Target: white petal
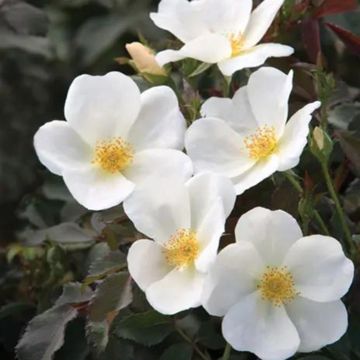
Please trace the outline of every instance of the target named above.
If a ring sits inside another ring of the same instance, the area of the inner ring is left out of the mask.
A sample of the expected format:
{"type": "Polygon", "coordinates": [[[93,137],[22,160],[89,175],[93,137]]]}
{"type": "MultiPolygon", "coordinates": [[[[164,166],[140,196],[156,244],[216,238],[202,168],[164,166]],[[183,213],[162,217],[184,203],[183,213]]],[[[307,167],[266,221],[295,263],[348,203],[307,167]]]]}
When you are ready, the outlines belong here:
{"type": "Polygon", "coordinates": [[[250,76],[247,88],[250,103],[254,114],[259,126],[265,125],[274,127],[278,138],[282,136],[287,118],[288,114],[288,102],[292,87],[293,73],[291,70],[288,75],[274,68],[264,67],[255,72],[250,76]]]}
{"type": "Polygon", "coordinates": [[[153,283],[158,281],[165,277],[172,269],[167,263],[163,253],[163,248],[153,241],[147,240],[138,240],[130,247],[127,258],[129,272],[131,276],[140,288],[144,291],[153,283]]]}
{"type": "Polygon", "coordinates": [[[171,62],[176,62],[184,59],[188,56],[177,50],[165,50],[158,53],[157,54],[155,58],[157,63],[161,66],[163,66],[171,62]]]}
{"type": "Polygon", "coordinates": [[[244,32],[250,18],[250,14],[252,6],[252,0],[224,0],[220,3],[216,0],[197,1],[177,0],[161,0],[158,13],[152,13],[150,17],[158,27],[169,31],[184,43],[192,40],[208,32],[219,33],[231,33],[236,34],[244,32]]]}
{"type": "Polygon", "coordinates": [[[151,150],[145,150],[135,153],[132,165],[123,171],[124,176],[136,184],[146,181],[151,177],[168,176],[177,177],[185,181],[189,179],[193,172],[193,167],[190,158],[181,151],[169,149],[155,149],[151,150]]]}
{"type": "Polygon", "coordinates": [[[129,129],[135,120],[140,110],[140,93],[138,87],[130,77],[126,76],[119,72],[111,72],[104,76],[98,76],[82,75],[76,78],[70,86],[65,105],[65,116],[71,127],[86,141],[90,144],[94,144],[99,140],[116,137],[121,137],[126,138],[129,129]]]}
{"type": "Polygon", "coordinates": [[[258,43],[262,38],[265,34],[273,21],[277,13],[284,2],[284,0],[265,0],[251,13],[250,19],[244,35],[245,39],[245,44],[246,48],[251,47],[258,43]]]}
{"type": "Polygon", "coordinates": [[[206,24],[202,20],[202,2],[194,1],[190,2],[186,0],[162,0],[159,5],[158,13],[151,13],[150,17],[157,26],[172,33],[172,34],[183,42],[191,41],[200,35],[208,31],[206,24]]]}
{"type": "Polygon", "coordinates": [[[148,236],[158,242],[163,243],[169,240],[171,236],[175,234],[177,230],[184,228],[189,230],[190,224],[190,204],[188,191],[182,179],[175,177],[167,176],[165,177],[153,177],[137,186],[133,193],[124,203],[124,211],[140,232],[148,236]]]}
{"type": "Polygon", "coordinates": [[[338,301],[323,303],[316,302],[299,297],[297,297],[293,302],[289,303],[286,307],[289,316],[298,331],[300,338],[299,352],[309,352],[318,350],[326,345],[331,344],[339,340],[346,331],[348,324],[348,318],[346,309],[344,305],[341,301],[338,301]]]}
{"type": "Polygon", "coordinates": [[[228,217],[233,209],[236,198],[235,190],[230,180],[223,176],[212,173],[200,173],[189,180],[186,185],[189,191],[191,208],[192,224],[192,229],[197,229],[201,224],[203,220],[216,201],[220,200],[223,208],[225,217],[228,217]]]}
{"type": "Polygon", "coordinates": [[[78,202],[86,208],[92,210],[101,210],[109,208],[119,204],[130,195],[134,188],[134,184],[126,179],[121,173],[115,174],[108,174],[92,166],[86,168],[72,169],[65,169],[63,172],[63,177],[66,185],[73,196],[78,202]]]}
{"type": "Polygon", "coordinates": [[[92,150],[65,121],[52,121],[40,127],[34,137],[34,146],[38,157],[42,164],[48,168],[52,172],[58,175],[61,175],[64,168],[76,168],[89,165],[91,162],[92,150]]]}
{"type": "Polygon", "coordinates": [[[283,306],[274,306],[269,302],[264,302],[257,292],[245,297],[231,308],[229,312],[225,315],[222,326],[223,336],[232,347],[238,351],[247,351],[255,353],[261,360],[281,360],[286,359],[293,355],[297,351],[300,341],[299,336],[294,325],[289,318],[283,306]]]}
{"type": "Polygon", "coordinates": [[[252,7],[252,0],[220,0],[207,0],[203,2],[203,8],[202,13],[203,21],[207,24],[209,31],[218,33],[241,34],[243,33],[250,19],[250,15],[252,7]]]}
{"type": "Polygon", "coordinates": [[[232,178],[233,183],[234,183],[237,195],[241,194],[248,189],[256,185],[262,181],[270,176],[277,171],[279,162],[278,158],[275,154],[265,159],[258,161],[255,165],[240,175],[232,178]]]}
{"type": "Polygon", "coordinates": [[[307,142],[307,138],[309,131],[309,124],[312,118],[311,114],[320,107],[321,103],[319,102],[315,102],[305,106],[294,114],[287,123],[285,127],[284,133],[278,144],[278,151],[280,164],[279,167],[279,171],[286,171],[296,166],[299,162],[301,154],[307,142]]]}
{"type": "Polygon", "coordinates": [[[164,86],[160,86],[149,89],[141,95],[141,110],[137,119],[131,128],[129,133],[128,140],[137,151],[152,148],[166,148],[183,149],[184,136],[186,127],[186,122],[179,108],[177,97],[171,88],[164,86]]]}
{"type": "Polygon", "coordinates": [[[196,233],[200,246],[201,251],[195,262],[196,269],[201,272],[206,273],[211,265],[215,261],[219,244],[220,238],[224,231],[226,218],[224,213],[223,202],[219,197],[217,200],[214,200],[212,205],[196,229],[196,233]]]}
{"type": "Polygon", "coordinates": [[[238,302],[243,297],[256,291],[256,280],[260,274],[264,266],[254,246],[248,242],[241,242],[226,246],[218,255],[214,264],[210,269],[205,281],[204,289],[202,299],[202,303],[204,307],[211,315],[222,316],[226,314],[232,306],[238,302]]]}
{"type": "Polygon", "coordinates": [[[269,57],[283,57],[290,56],[294,51],[294,49],[288,46],[279,44],[271,43],[266,43],[248,49],[244,51],[239,55],[222,61],[218,64],[220,69],[223,74],[229,76],[233,75],[236,71],[241,70],[245,68],[249,68],[261,66],[269,57]]]}
{"type": "Polygon", "coordinates": [[[248,132],[253,129],[256,129],[257,124],[251,109],[247,94],[246,87],[239,88],[232,99],[213,97],[205,101],[201,109],[201,115],[204,117],[218,118],[224,121],[232,128],[239,133],[248,132]]]}
{"type": "Polygon", "coordinates": [[[302,297],[321,302],[336,301],[346,294],[352,282],[354,273],[354,266],[351,260],[346,257],[339,242],[335,239],[330,237],[319,235],[312,235],[300,239],[290,248],[288,254],[284,260],[283,265],[287,266],[293,275],[296,286],[302,297]]]}
{"type": "Polygon", "coordinates": [[[201,36],[187,43],[178,51],[169,51],[157,54],[156,61],[162,66],[171,61],[176,61],[185,58],[192,58],[207,63],[216,63],[231,56],[231,45],[229,40],[226,36],[218,34],[209,33],[201,36]]]}
{"type": "Polygon", "coordinates": [[[254,163],[249,157],[247,153],[244,149],[242,137],[231,128],[223,120],[206,118],[195,121],[188,129],[185,136],[185,146],[188,154],[194,163],[196,172],[205,171],[212,171],[229,177],[233,177],[238,175],[250,168],[254,163]]]}
{"type": "Polygon", "coordinates": [[[197,272],[192,268],[188,268],[183,270],[179,270],[175,269],[167,275],[161,280],[148,287],[146,291],[146,297],[152,307],[160,313],[171,315],[190,308],[196,307],[200,305],[201,295],[204,279],[204,275],[197,272]]]}
{"type": "Polygon", "coordinates": [[[251,242],[256,248],[267,266],[280,266],[290,247],[298,240],[302,237],[302,232],[296,220],[289,214],[281,210],[272,211],[261,207],[256,207],[241,216],[236,226],[235,231],[236,241],[240,243],[244,241],[251,242]]]}

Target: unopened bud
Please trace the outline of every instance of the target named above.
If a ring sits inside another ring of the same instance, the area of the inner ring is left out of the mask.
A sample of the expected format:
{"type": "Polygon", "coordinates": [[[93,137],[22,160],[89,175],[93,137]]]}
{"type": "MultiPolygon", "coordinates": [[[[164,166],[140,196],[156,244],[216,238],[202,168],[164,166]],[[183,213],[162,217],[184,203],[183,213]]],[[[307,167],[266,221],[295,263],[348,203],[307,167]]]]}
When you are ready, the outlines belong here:
{"type": "Polygon", "coordinates": [[[165,76],[167,75],[165,69],[160,66],[156,61],[154,52],[149,48],[138,42],[132,42],[134,43],[126,44],[126,48],[130,55],[133,61],[135,66],[140,73],[152,75],[165,76]]]}

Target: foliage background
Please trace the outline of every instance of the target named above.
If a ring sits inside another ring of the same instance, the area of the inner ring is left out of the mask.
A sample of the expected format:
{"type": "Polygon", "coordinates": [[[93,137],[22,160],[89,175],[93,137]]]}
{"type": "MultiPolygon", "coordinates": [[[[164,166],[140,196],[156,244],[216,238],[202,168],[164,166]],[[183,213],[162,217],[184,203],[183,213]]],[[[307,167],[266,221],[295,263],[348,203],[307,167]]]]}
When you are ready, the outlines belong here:
{"type": "MultiPolygon", "coordinates": [[[[40,125],[53,119],[63,119],[63,106],[67,90],[73,78],[81,73],[102,74],[112,70],[134,73],[130,66],[118,64],[114,59],[126,56],[125,44],[144,36],[151,45],[163,48],[170,36],[157,29],[148,18],[150,9],[155,9],[157,1],[145,0],[0,0],[0,290],[0,359],[14,359],[14,348],[28,321],[35,315],[51,307],[61,293],[62,285],[70,281],[82,282],[87,275],[96,276],[87,282],[102,281],[105,301],[99,297],[98,303],[89,315],[88,298],[75,299],[78,288],[71,288],[59,308],[66,311],[75,307],[80,316],[67,327],[64,347],[56,353],[56,359],[80,360],[101,357],[98,350],[104,347],[106,360],[155,359],[190,360],[192,356],[199,358],[196,349],[203,349],[215,359],[221,355],[224,344],[219,332],[219,322],[211,319],[200,309],[171,318],[163,317],[151,311],[140,292],[134,287],[131,309],[125,307],[131,300],[127,281],[116,267],[124,262],[122,253],[138,235],[123,217],[121,210],[109,211],[102,215],[88,213],[73,201],[60,180],[43,169],[35,156],[32,144],[33,135],[40,125]],[[107,288],[113,289],[111,281],[122,282],[121,294],[108,292],[107,288]],[[94,265],[94,259],[104,258],[104,263],[94,265]],[[83,325],[89,316],[92,327],[83,325]],[[109,339],[104,335],[111,324],[109,339]],[[86,343],[86,331],[92,345],[86,343]],[[52,228],[65,222],[62,228],[52,228]],[[92,263],[92,273],[87,271],[92,263]]],[[[337,191],[341,193],[345,210],[355,238],[360,239],[360,174],[360,62],[360,31],[359,10],[354,9],[354,0],[287,0],[282,13],[272,30],[272,36],[296,48],[296,60],[291,60],[296,70],[296,85],[292,103],[295,109],[303,102],[320,97],[325,105],[321,116],[330,122],[329,132],[335,143],[330,165],[337,191]],[[350,31],[352,35],[337,31],[337,36],[327,25],[327,21],[350,31]],[[322,57],[318,57],[317,25],[321,39],[322,57]]],[[[308,232],[321,232],[311,213],[312,207],[318,210],[335,236],[343,237],[316,160],[308,150],[304,155],[298,173],[304,180],[305,191],[299,195],[286,180],[278,175],[240,197],[228,225],[229,231],[243,212],[257,205],[283,209],[295,215],[308,232]]],[[[351,313],[351,326],[345,338],[320,353],[302,358],[310,360],[342,359],[360,359],[360,335],[359,282],[356,277],[352,291],[346,300],[351,313]]],[[[190,86],[200,87],[200,95],[206,97],[223,92],[220,76],[210,69],[191,79],[189,75],[198,65],[188,61],[183,68],[175,68],[187,82],[177,82],[191,108],[184,108],[190,121],[196,114],[199,96],[190,86]]],[[[272,63],[287,71],[290,63],[280,60],[272,63]]],[[[21,356],[21,360],[42,360],[39,354],[21,356]]],[[[240,76],[233,83],[234,88],[244,81],[240,76]]],[[[241,359],[243,355],[233,354],[232,360],[241,359]]],[[[146,86],[145,82],[138,77],[139,84],[146,86]]],[[[54,352],[60,344],[52,344],[54,352]]],[[[228,235],[223,242],[232,241],[228,235]]]]}

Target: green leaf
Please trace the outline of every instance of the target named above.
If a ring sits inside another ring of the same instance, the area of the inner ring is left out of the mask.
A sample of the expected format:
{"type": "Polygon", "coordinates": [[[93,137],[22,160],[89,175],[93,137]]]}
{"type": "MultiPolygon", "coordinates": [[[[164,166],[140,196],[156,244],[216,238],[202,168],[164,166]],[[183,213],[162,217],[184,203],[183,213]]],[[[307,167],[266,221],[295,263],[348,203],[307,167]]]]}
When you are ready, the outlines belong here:
{"type": "Polygon", "coordinates": [[[159,360],[191,360],[193,352],[192,346],[190,344],[186,343],[178,343],[180,344],[175,344],[171,346],[167,349],[165,351],[161,356],[159,360]]]}
{"type": "Polygon", "coordinates": [[[133,314],[121,319],[117,319],[114,325],[114,334],[122,338],[132,340],[146,346],[151,346],[162,342],[174,329],[171,320],[171,318],[160,314],[155,311],[151,310],[150,311],[142,313],[133,314]]]}
{"type": "Polygon", "coordinates": [[[90,321],[87,323],[86,330],[86,335],[89,342],[94,349],[96,354],[100,354],[104,351],[108,344],[109,338],[109,325],[107,321],[105,320],[106,321],[98,322],[94,322],[90,321]]]}
{"type": "Polygon", "coordinates": [[[116,312],[124,308],[130,304],[132,300],[132,292],[129,274],[125,272],[109,275],[98,287],[96,291],[92,302],[89,309],[89,320],[96,322],[100,322],[106,319],[109,313],[116,312]]]}
{"type": "Polygon", "coordinates": [[[201,74],[210,68],[213,64],[206,63],[202,63],[189,75],[187,76],[190,78],[197,76],[201,74]]]}
{"type": "Polygon", "coordinates": [[[353,103],[344,103],[337,106],[329,112],[328,119],[329,123],[342,130],[348,130],[349,126],[356,116],[360,115],[360,102],[353,103]]]}
{"type": "Polygon", "coordinates": [[[90,288],[86,287],[85,288],[79,283],[69,283],[65,285],[64,285],[62,294],[58,299],[55,304],[55,306],[60,306],[68,304],[76,304],[83,303],[89,301],[90,301],[93,296],[93,292],[90,288]]]}
{"type": "Polygon", "coordinates": [[[118,269],[124,265],[126,264],[126,258],[125,254],[124,254],[118,250],[117,251],[113,251],[106,254],[95,260],[90,266],[89,271],[89,275],[94,276],[98,276],[108,272],[111,271],[118,269]]]}
{"type": "Polygon", "coordinates": [[[65,328],[68,323],[76,317],[77,313],[76,309],[68,305],[62,305],[48,310],[45,312],[33,318],[29,323],[23,336],[20,340],[16,348],[17,356],[19,360],[51,360],[54,353],[64,344],[64,338],[65,328]]]}
{"type": "Polygon", "coordinates": [[[215,350],[223,349],[226,346],[225,341],[221,334],[221,326],[220,324],[216,324],[213,320],[209,320],[211,321],[204,322],[201,327],[198,334],[198,342],[203,345],[210,349],[215,350]]]}

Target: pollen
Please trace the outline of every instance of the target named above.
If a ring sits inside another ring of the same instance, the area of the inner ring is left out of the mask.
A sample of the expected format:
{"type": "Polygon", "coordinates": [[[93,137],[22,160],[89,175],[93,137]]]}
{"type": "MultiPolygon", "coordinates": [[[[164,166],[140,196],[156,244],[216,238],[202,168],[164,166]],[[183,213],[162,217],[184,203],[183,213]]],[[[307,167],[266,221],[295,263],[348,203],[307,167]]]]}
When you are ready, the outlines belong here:
{"type": "Polygon", "coordinates": [[[273,153],[276,149],[277,145],[277,141],[274,127],[270,127],[266,125],[258,128],[254,134],[248,136],[244,139],[244,143],[249,153],[249,157],[255,160],[260,160],[267,157],[273,153]]]}
{"type": "Polygon", "coordinates": [[[299,292],[296,291],[293,277],[286,267],[267,267],[266,271],[264,272],[260,281],[257,287],[261,294],[262,299],[269,301],[275,306],[280,306],[288,303],[295,299],[295,297],[299,295],[299,292]]]}
{"type": "Polygon", "coordinates": [[[112,174],[120,172],[128,167],[132,163],[134,154],[132,147],[129,143],[119,137],[117,138],[113,138],[105,141],[101,141],[96,144],[94,156],[92,163],[98,165],[105,171],[112,174]]]}
{"type": "Polygon", "coordinates": [[[242,34],[231,34],[230,33],[229,38],[231,45],[232,51],[232,55],[230,56],[234,57],[238,56],[243,50],[244,42],[244,38],[242,34]]]}
{"type": "Polygon", "coordinates": [[[164,249],[165,257],[169,265],[174,266],[178,268],[184,268],[192,265],[199,254],[200,249],[196,234],[194,231],[186,229],[179,229],[169,240],[165,245],[164,249]]]}

